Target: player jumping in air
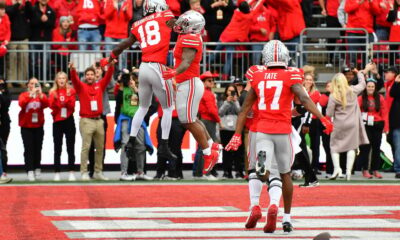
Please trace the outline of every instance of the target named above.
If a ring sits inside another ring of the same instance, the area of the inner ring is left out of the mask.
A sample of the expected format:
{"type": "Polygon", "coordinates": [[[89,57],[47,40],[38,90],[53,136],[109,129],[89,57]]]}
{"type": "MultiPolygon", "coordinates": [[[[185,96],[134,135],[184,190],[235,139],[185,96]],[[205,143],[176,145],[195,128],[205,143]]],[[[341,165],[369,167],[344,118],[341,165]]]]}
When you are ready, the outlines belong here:
{"type": "Polygon", "coordinates": [[[204,86],[200,79],[200,62],[202,58],[202,39],[200,33],[204,30],[205,21],[204,17],[199,13],[193,10],[189,10],[181,15],[175,24],[174,29],[179,35],[174,51],[175,65],[175,69],[167,69],[163,74],[164,79],[169,79],[174,78],[177,84],[176,103],[176,108],[180,122],[190,131],[203,151],[204,161],[203,173],[207,173],[211,170],[218,160],[218,155],[219,148],[218,144],[214,143],[208,133],[204,125],[196,117],[198,112],[199,104],[204,92],[204,86]]]}
{"type": "Polygon", "coordinates": [[[170,41],[171,28],[175,20],[173,13],[169,10],[165,0],[144,0],[143,5],[143,12],[144,18],[135,22],[132,27],[130,36],[115,47],[110,54],[110,60],[115,59],[126,49],[133,45],[135,41],[139,41],[142,52],[142,61],[139,70],[139,108],[133,117],[129,141],[126,147],[129,156],[133,156],[132,152],[134,143],[140,127],[151,103],[153,92],[158,99],[162,107],[164,115],[161,121],[162,135],[158,148],[157,154],[162,157],[169,159],[176,159],[176,157],[170,150],[168,146],[168,139],[171,126],[173,107],[173,88],[171,80],[164,81],[162,77],[162,72],[166,65],[170,41]]]}

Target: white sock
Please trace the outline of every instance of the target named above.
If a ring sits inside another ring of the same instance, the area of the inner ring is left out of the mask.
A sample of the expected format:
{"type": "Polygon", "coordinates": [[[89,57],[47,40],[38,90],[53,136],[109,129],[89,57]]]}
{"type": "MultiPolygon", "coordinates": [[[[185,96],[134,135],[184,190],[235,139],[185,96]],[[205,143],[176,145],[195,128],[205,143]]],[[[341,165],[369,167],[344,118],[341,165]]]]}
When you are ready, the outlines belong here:
{"type": "Polygon", "coordinates": [[[161,120],[162,138],[162,139],[167,140],[168,140],[170,132],[171,127],[172,117],[173,107],[171,106],[170,108],[164,109],[163,110],[163,116],[161,120]]]}
{"type": "Polygon", "coordinates": [[[284,213],[282,222],[291,222],[291,214],[288,214],[284,213]]]}
{"type": "Polygon", "coordinates": [[[132,120],[130,136],[136,137],[140,128],[144,118],[147,113],[148,109],[149,108],[144,108],[139,106],[139,107],[132,120]]]}
{"type": "Polygon", "coordinates": [[[211,147],[209,147],[207,148],[202,150],[204,156],[205,155],[207,156],[211,154],[211,147]]]}
{"type": "Polygon", "coordinates": [[[254,177],[255,176],[256,178],[256,174],[252,172],[249,176],[249,194],[251,206],[258,205],[259,205],[259,200],[261,193],[263,185],[261,181],[258,179],[251,178],[254,177]],[[252,175],[254,174],[254,176],[252,175]]]}
{"type": "Polygon", "coordinates": [[[214,142],[211,138],[209,139],[208,140],[208,144],[210,148],[214,142]]]}
{"type": "Polygon", "coordinates": [[[278,187],[273,187],[268,190],[270,201],[270,205],[268,206],[275,205],[279,207],[280,200],[282,195],[282,188],[278,187]]]}

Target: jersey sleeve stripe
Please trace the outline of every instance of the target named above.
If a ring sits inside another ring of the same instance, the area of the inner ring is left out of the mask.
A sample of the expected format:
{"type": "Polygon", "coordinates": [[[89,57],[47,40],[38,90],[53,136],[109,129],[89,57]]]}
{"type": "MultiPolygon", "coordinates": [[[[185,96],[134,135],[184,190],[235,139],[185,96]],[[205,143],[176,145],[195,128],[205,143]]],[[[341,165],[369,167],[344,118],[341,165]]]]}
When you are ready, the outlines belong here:
{"type": "Polygon", "coordinates": [[[191,42],[200,43],[200,41],[198,40],[188,39],[184,39],[181,41],[186,41],[191,42]]]}
{"type": "Polygon", "coordinates": [[[182,41],[182,45],[186,45],[195,46],[200,46],[200,44],[189,43],[183,42],[182,41]]]}

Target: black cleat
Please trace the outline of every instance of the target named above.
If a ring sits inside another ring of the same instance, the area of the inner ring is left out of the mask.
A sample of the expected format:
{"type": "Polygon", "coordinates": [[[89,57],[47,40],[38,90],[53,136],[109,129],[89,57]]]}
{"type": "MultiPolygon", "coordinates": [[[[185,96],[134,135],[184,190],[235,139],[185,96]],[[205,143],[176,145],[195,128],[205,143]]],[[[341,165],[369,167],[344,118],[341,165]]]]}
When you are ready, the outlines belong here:
{"type": "Polygon", "coordinates": [[[282,224],[283,232],[286,234],[288,234],[293,231],[293,227],[291,223],[289,222],[283,222],[282,224]]]}
{"type": "Polygon", "coordinates": [[[315,187],[319,186],[319,181],[317,180],[313,182],[305,182],[304,184],[300,184],[299,187],[315,187]]]}
{"type": "Polygon", "coordinates": [[[164,139],[160,140],[159,145],[158,143],[157,156],[160,157],[165,158],[169,160],[177,160],[177,156],[172,153],[168,146],[168,140],[162,140],[164,139]]]}

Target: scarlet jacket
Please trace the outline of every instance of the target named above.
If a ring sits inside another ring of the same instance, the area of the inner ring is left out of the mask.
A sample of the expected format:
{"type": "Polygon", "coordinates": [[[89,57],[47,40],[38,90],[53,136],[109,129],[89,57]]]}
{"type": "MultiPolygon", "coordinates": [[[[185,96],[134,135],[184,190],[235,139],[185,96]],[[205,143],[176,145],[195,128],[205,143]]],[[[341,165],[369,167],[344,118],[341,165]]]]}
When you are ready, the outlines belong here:
{"type": "Polygon", "coordinates": [[[45,119],[44,118],[44,114],[43,110],[48,107],[48,100],[45,94],[41,93],[41,97],[38,95],[31,96],[29,92],[24,92],[19,95],[18,103],[21,108],[19,115],[19,126],[25,128],[36,128],[43,127],[45,119]]]}
{"type": "Polygon", "coordinates": [[[263,6],[259,9],[259,11],[254,13],[252,24],[251,24],[249,37],[251,42],[257,42],[270,41],[269,36],[271,32],[275,32],[276,30],[276,21],[271,11],[267,8],[263,6]],[[266,35],[263,35],[259,29],[263,28],[267,31],[266,35]]]}
{"type": "MultiPolygon", "coordinates": [[[[69,32],[65,34],[61,34],[60,32],[60,28],[59,27],[53,30],[53,42],[76,42],[76,33],[73,31],[69,32]]],[[[53,49],[58,50],[76,50],[78,46],[74,45],[61,45],[53,44],[52,47],[53,49]]],[[[58,53],[65,56],[69,54],[68,52],[60,52],[58,53]]]]}
{"type": "Polygon", "coordinates": [[[205,88],[205,90],[202,98],[199,105],[199,112],[201,119],[207,120],[219,123],[221,121],[218,112],[217,104],[215,96],[213,92],[209,88],[205,88]]]}
{"type": "Polygon", "coordinates": [[[287,41],[299,36],[301,32],[305,27],[305,21],[304,23],[303,13],[300,4],[300,0],[266,0],[267,4],[274,8],[278,12],[279,16],[277,20],[278,29],[280,38],[283,41],[287,41]]]}
{"type": "Polygon", "coordinates": [[[65,120],[68,118],[74,113],[75,109],[75,105],[76,99],[75,97],[76,91],[72,88],[69,89],[60,89],[53,91],[52,90],[49,94],[49,106],[51,110],[52,108],[52,115],[55,123],[56,122],[65,120]],[[66,113],[65,116],[62,115],[64,110],[61,109],[65,108],[66,113]]]}
{"type": "Polygon", "coordinates": [[[102,19],[100,6],[97,0],[79,0],[79,2],[77,8],[77,12],[78,26],[82,24],[90,24],[94,25],[99,26],[102,19]]]}
{"type": "Polygon", "coordinates": [[[107,86],[111,80],[112,75],[114,71],[114,66],[110,66],[104,78],[97,82],[90,85],[86,83],[81,82],[75,69],[71,69],[69,75],[80,100],[80,113],[79,113],[81,117],[90,118],[95,118],[100,117],[103,111],[103,93],[107,86]],[[93,100],[97,106],[97,109],[92,111],[91,105],[93,100]]]}
{"type": "MultiPolygon", "coordinates": [[[[360,0],[346,0],[345,5],[345,12],[348,13],[348,19],[347,28],[365,28],[369,34],[374,32],[373,24],[374,26],[374,15],[380,14],[380,10],[378,0],[373,0],[372,2],[368,1],[364,1],[360,4],[360,0]]],[[[363,33],[362,31],[350,30],[346,32],[355,33],[363,33]]]]}
{"type": "Polygon", "coordinates": [[[0,19],[0,46],[2,42],[5,41],[9,42],[11,38],[11,31],[10,22],[9,18],[7,14],[6,14],[1,18],[0,19]]]}
{"type": "Polygon", "coordinates": [[[105,37],[123,39],[128,37],[128,25],[129,21],[132,17],[132,5],[130,0],[125,0],[119,10],[116,9],[112,0],[107,0],[105,4],[104,12],[104,16],[106,25],[105,33],[105,37]]]}

